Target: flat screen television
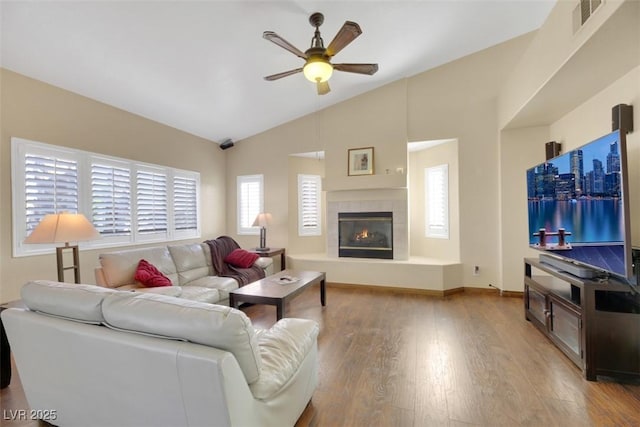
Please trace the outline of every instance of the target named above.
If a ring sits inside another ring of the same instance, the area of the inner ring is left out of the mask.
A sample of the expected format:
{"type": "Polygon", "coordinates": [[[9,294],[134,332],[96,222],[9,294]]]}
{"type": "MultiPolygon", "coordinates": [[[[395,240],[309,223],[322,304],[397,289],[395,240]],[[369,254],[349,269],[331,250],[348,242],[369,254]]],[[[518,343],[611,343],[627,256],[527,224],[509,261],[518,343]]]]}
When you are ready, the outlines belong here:
{"type": "Polygon", "coordinates": [[[530,247],[540,250],[559,258],[611,274],[631,284],[637,285],[632,266],[630,219],[628,197],[628,178],[626,141],[624,132],[615,131],[577,148],[546,161],[527,170],[528,223],[530,247]]]}

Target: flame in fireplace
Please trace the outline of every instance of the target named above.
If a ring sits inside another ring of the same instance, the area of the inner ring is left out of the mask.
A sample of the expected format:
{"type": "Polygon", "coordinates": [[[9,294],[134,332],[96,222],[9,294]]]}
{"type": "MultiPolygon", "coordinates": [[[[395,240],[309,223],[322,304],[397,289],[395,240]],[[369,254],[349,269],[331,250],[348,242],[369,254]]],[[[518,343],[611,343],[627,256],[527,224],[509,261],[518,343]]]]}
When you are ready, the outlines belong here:
{"type": "Polygon", "coordinates": [[[365,239],[369,237],[368,233],[368,229],[364,228],[365,229],[362,229],[360,233],[356,233],[355,238],[356,240],[360,240],[365,239]]]}

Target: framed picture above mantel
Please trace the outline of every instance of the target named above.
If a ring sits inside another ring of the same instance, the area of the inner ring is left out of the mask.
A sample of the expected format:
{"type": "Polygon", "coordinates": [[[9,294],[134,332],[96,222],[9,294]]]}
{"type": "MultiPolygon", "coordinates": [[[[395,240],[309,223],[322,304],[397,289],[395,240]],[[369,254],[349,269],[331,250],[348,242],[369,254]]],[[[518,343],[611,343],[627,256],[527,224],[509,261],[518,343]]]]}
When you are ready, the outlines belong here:
{"type": "Polygon", "coordinates": [[[367,175],[374,175],[374,147],[364,147],[362,148],[348,149],[348,176],[367,175]]]}

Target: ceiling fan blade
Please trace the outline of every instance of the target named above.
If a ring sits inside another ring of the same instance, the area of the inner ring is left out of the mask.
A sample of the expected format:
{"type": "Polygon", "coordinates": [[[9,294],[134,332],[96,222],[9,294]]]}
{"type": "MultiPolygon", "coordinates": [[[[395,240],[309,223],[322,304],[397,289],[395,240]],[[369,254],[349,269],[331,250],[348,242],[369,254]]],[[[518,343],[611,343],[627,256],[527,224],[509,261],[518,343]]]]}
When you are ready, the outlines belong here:
{"type": "Polygon", "coordinates": [[[324,82],[317,82],[317,91],[318,95],[324,95],[330,92],[330,88],[327,80],[324,82]]]}
{"type": "Polygon", "coordinates": [[[271,75],[264,77],[264,79],[268,81],[272,81],[291,75],[301,72],[304,68],[298,68],[296,69],[287,71],[271,75]]]}
{"type": "Polygon", "coordinates": [[[362,31],[357,23],[349,21],[346,21],[329,45],[326,50],[326,54],[330,57],[334,56],[361,34],[362,34],[362,31]]]}
{"type": "Polygon", "coordinates": [[[301,58],[306,60],[307,56],[304,53],[274,32],[270,31],[265,31],[263,34],[263,38],[270,41],[279,46],[301,58]]]}
{"type": "Polygon", "coordinates": [[[333,68],[340,71],[354,73],[371,75],[375,74],[378,70],[378,64],[351,64],[345,63],[347,64],[333,64],[333,68]]]}

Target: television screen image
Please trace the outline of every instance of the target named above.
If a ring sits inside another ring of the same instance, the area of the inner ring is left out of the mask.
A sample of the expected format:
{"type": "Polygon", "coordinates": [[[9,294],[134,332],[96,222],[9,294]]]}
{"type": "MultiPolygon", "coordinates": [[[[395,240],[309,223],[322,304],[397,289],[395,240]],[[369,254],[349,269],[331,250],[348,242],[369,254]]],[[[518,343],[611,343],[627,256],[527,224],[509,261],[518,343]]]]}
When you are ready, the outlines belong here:
{"type": "Polygon", "coordinates": [[[632,278],[629,209],[625,196],[627,180],[625,135],[616,131],[527,170],[527,191],[530,247],[570,260],[628,279],[632,278]]]}

